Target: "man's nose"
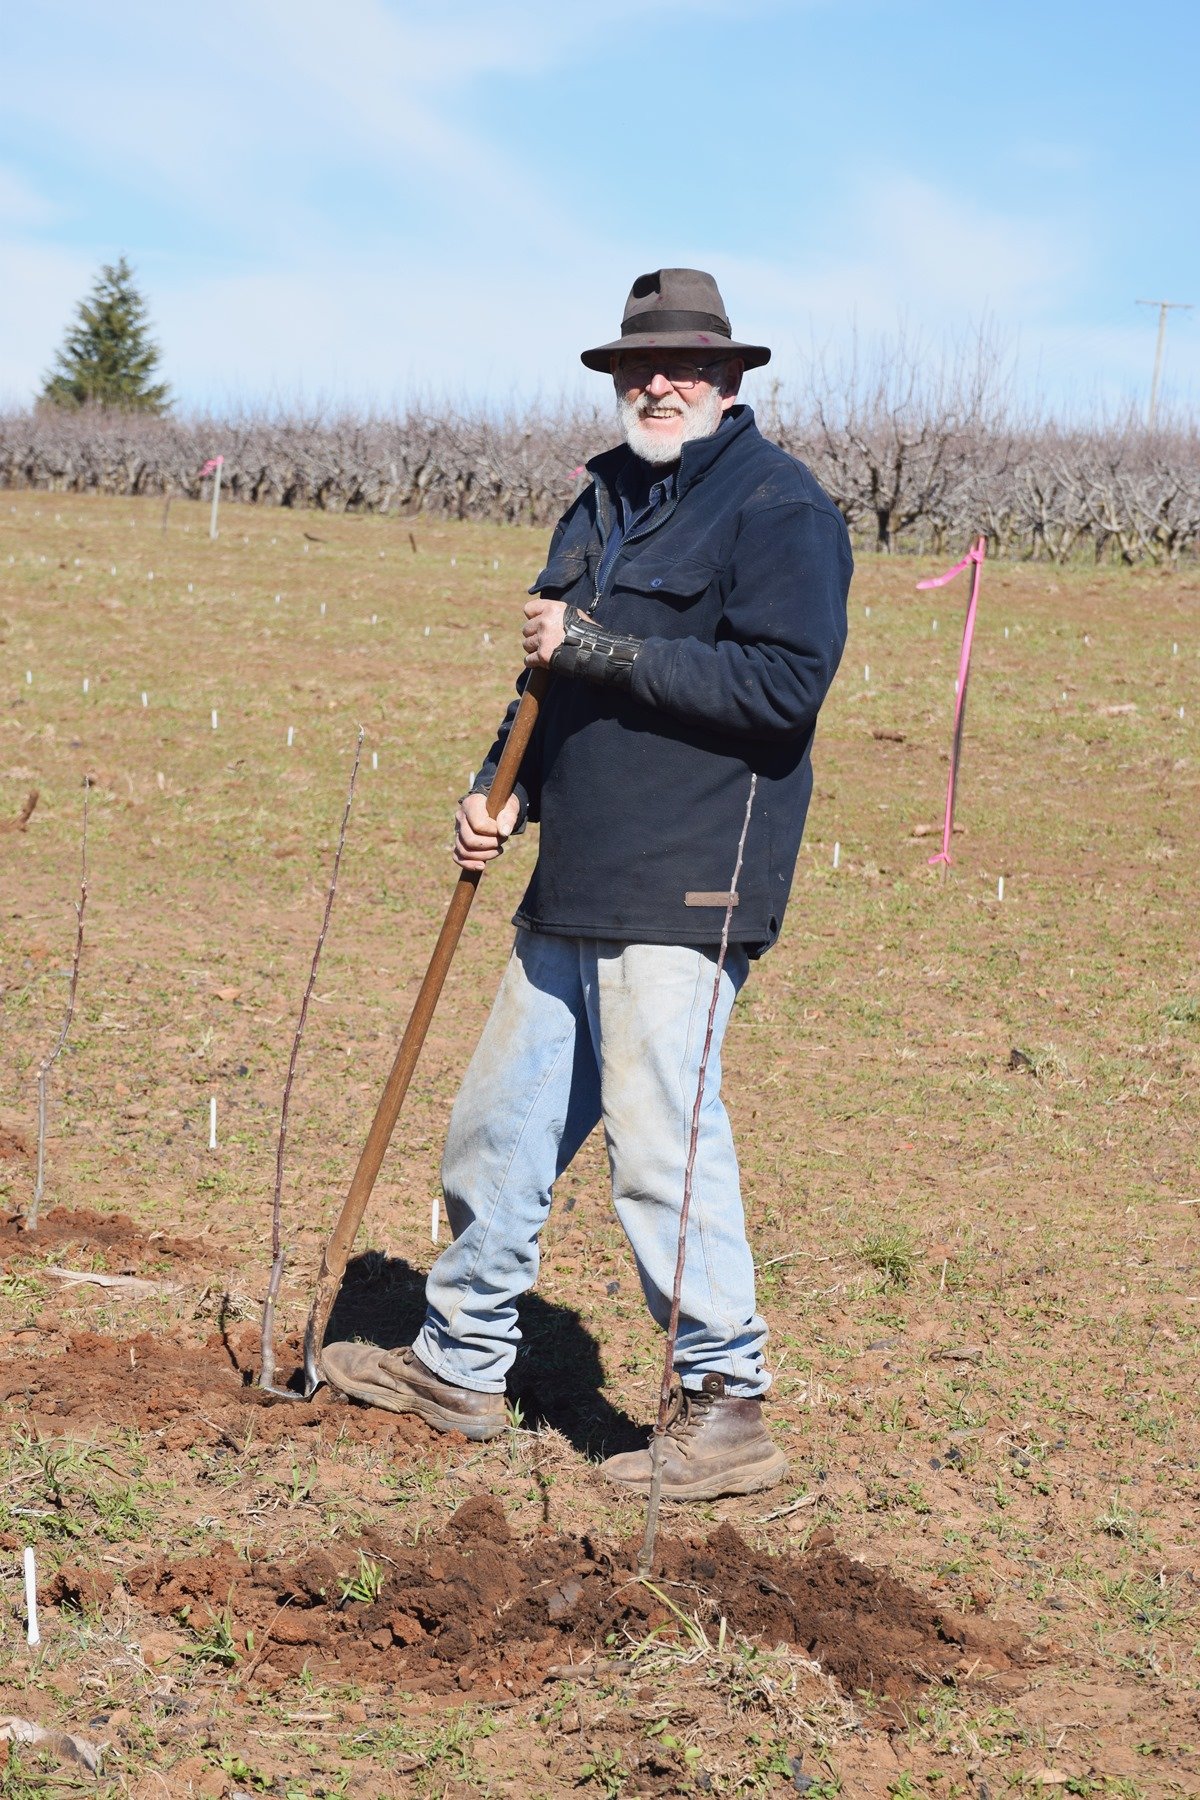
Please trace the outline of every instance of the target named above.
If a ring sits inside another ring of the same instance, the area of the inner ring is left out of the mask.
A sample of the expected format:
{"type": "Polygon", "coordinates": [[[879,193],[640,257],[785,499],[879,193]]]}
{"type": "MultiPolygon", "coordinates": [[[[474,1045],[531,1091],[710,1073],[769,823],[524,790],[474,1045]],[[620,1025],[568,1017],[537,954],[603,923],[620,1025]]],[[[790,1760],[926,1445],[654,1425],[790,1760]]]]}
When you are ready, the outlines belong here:
{"type": "Polygon", "coordinates": [[[673,391],[672,385],[663,372],[655,371],[651,378],[646,390],[656,398],[661,398],[673,391]]]}

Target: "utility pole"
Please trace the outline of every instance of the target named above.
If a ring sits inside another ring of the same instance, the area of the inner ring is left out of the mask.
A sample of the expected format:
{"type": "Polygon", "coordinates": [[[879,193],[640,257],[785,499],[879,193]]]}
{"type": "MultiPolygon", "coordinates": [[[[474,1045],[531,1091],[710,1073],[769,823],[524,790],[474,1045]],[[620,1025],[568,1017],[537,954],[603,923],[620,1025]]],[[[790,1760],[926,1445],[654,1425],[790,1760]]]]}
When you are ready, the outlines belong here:
{"type": "Polygon", "coordinates": [[[1160,381],[1164,350],[1167,315],[1170,310],[1193,310],[1193,304],[1155,300],[1137,300],[1136,305],[1156,306],[1160,309],[1153,374],[1147,416],[1147,429],[1152,430],[1156,423],[1160,381]]]}

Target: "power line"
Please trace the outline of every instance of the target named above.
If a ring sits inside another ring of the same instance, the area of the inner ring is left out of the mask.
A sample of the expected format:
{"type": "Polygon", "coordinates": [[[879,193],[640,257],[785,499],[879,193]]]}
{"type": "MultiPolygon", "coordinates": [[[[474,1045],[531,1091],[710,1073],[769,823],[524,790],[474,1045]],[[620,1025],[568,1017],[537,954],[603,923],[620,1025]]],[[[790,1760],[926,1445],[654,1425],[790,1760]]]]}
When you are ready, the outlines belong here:
{"type": "Polygon", "coordinates": [[[1156,423],[1160,381],[1164,350],[1167,315],[1170,310],[1193,310],[1193,303],[1184,303],[1161,300],[1137,300],[1135,304],[1159,307],[1159,318],[1154,365],[1147,416],[1147,429],[1153,429],[1156,423]]]}

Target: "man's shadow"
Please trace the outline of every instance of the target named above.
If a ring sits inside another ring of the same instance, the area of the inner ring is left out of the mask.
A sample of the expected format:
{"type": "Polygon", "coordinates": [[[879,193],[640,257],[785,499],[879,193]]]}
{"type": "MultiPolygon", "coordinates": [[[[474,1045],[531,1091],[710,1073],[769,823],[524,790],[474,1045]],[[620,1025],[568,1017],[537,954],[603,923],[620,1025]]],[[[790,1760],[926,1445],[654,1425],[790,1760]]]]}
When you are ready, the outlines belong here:
{"type": "MultiPolygon", "coordinates": [[[[592,1460],[644,1446],[647,1431],[602,1395],[604,1376],[597,1342],[574,1309],[545,1301],[534,1292],[523,1297],[518,1306],[522,1343],[508,1381],[507,1399],[519,1402],[526,1426],[548,1425],[560,1431],[578,1452],[592,1460]]],[[[354,1337],[390,1349],[411,1344],[425,1317],[425,1275],[406,1261],[372,1249],[350,1260],[326,1333],[326,1343],[354,1337]]]]}

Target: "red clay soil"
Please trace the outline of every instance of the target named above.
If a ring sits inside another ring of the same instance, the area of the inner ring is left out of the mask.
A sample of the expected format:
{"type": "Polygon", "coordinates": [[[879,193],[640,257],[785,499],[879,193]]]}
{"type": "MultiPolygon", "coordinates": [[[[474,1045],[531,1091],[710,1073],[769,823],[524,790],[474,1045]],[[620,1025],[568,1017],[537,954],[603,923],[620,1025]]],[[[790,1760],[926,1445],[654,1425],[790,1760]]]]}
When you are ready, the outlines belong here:
{"type": "MultiPolygon", "coordinates": [[[[636,1542],[613,1548],[547,1531],[530,1542],[513,1542],[502,1509],[490,1496],[464,1502],[440,1538],[413,1548],[374,1535],[290,1563],[254,1553],[242,1560],[229,1543],[189,1560],[156,1560],[128,1571],[123,1586],[153,1616],[187,1626],[201,1641],[218,1621],[232,1638],[242,1676],[272,1688],[307,1667],[316,1678],[400,1683],[403,1688],[484,1698],[531,1693],[550,1677],[587,1663],[615,1633],[618,1644],[642,1642],[650,1632],[682,1637],[680,1621],[635,1575],[636,1542]],[[382,1575],[382,1592],[372,1601],[345,1597],[365,1557],[382,1575]]],[[[654,1585],[714,1638],[722,1615],[732,1629],[772,1645],[791,1645],[819,1661],[849,1694],[868,1689],[893,1701],[910,1699],[934,1682],[1021,1666],[1016,1633],[993,1620],[944,1614],[906,1585],[828,1548],[791,1558],[755,1552],[726,1524],[703,1540],[661,1542],[654,1585]]],[[[76,1608],[102,1605],[117,1583],[112,1574],[66,1566],[48,1593],[53,1603],[76,1608]]]]}
{"type": "Polygon", "coordinates": [[[235,1340],[216,1333],[201,1346],[177,1344],[148,1333],[119,1339],[84,1331],[68,1336],[65,1353],[0,1358],[0,1407],[18,1408],[39,1426],[55,1433],[72,1426],[89,1432],[97,1423],[157,1433],[164,1449],[179,1450],[222,1444],[241,1451],[252,1423],[255,1443],[268,1446],[282,1440],[319,1441],[340,1437],[344,1441],[426,1451],[434,1436],[420,1420],[344,1405],[322,1387],[311,1402],[277,1400],[248,1384],[248,1340],[255,1335],[241,1331],[235,1340]]]}
{"type": "MultiPolygon", "coordinates": [[[[81,1255],[101,1256],[107,1273],[145,1275],[149,1267],[166,1262],[190,1264],[212,1259],[213,1251],[197,1241],[158,1232],[145,1234],[124,1214],[101,1214],[86,1208],[71,1209],[58,1206],[43,1214],[35,1231],[24,1231],[19,1214],[0,1220],[0,1257],[43,1255],[48,1249],[57,1252],[69,1247],[81,1255]]],[[[0,1132],[0,1157],[30,1154],[16,1134],[0,1132]],[[17,1148],[5,1149],[6,1142],[17,1148]]]]}
{"type": "Polygon", "coordinates": [[[21,1134],[10,1128],[0,1124],[0,1161],[8,1160],[31,1161],[33,1153],[27,1141],[21,1134]]]}

